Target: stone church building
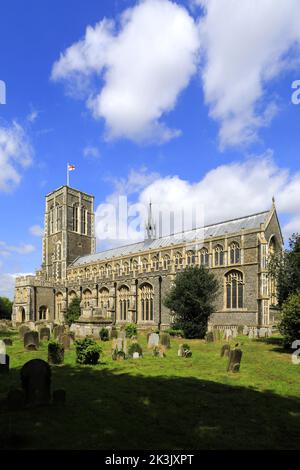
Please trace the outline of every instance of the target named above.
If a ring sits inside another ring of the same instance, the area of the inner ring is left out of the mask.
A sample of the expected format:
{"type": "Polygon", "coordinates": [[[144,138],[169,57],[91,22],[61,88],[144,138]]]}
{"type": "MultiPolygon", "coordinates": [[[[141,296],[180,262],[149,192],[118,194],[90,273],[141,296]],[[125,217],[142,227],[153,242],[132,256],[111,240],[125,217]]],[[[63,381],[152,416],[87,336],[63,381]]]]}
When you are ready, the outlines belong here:
{"type": "Polygon", "coordinates": [[[94,225],[94,197],[90,195],[67,186],[63,186],[47,195],[46,199],[42,262],[41,268],[36,274],[16,279],[13,313],[14,324],[26,322],[45,321],[59,323],[64,322],[64,314],[71,300],[76,296],[81,300],[81,316],[74,328],[78,335],[97,334],[103,325],[120,325],[130,322],[136,322],[139,328],[159,327],[163,329],[169,327],[171,319],[170,312],[164,305],[163,300],[177,273],[190,265],[205,265],[216,275],[220,285],[215,311],[210,320],[210,324],[221,327],[242,325],[259,326],[272,324],[276,295],[274,283],[268,278],[267,269],[268,256],[275,250],[282,250],[283,241],[274,201],[270,210],[243,217],[206,226],[201,228],[201,241],[197,240],[198,230],[194,229],[182,234],[156,237],[152,221],[148,220],[147,235],[144,241],[96,253],[96,245],[94,225]]]}

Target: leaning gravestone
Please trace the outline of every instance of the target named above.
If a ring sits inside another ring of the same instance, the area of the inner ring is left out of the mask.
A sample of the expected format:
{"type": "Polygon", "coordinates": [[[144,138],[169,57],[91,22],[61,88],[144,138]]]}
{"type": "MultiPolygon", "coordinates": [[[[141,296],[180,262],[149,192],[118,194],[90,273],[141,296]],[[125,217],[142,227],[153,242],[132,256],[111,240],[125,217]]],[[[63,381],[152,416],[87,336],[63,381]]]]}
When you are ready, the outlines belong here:
{"type": "Polygon", "coordinates": [[[50,329],[46,327],[41,327],[43,328],[40,328],[39,332],[40,340],[43,341],[49,341],[50,339],[50,329]]]}
{"type": "Polygon", "coordinates": [[[230,345],[228,344],[226,344],[222,346],[220,354],[221,357],[227,356],[228,358],[230,351],[230,345]]]}
{"type": "Polygon", "coordinates": [[[63,325],[56,325],[53,329],[53,335],[56,340],[60,335],[64,334],[65,330],[63,325]]]}
{"type": "Polygon", "coordinates": [[[26,333],[30,331],[30,328],[29,327],[25,325],[21,325],[19,328],[19,332],[20,338],[24,339],[25,332],[26,333]]]}
{"type": "Polygon", "coordinates": [[[38,332],[32,331],[25,333],[24,338],[24,348],[29,351],[34,351],[38,350],[39,346],[39,343],[38,332]]]}
{"type": "Polygon", "coordinates": [[[242,351],[240,349],[236,348],[235,348],[231,350],[229,354],[229,360],[227,368],[227,371],[234,372],[239,372],[242,355],[242,351]]]}
{"type": "Polygon", "coordinates": [[[148,342],[148,348],[152,348],[158,346],[159,344],[159,335],[156,333],[152,333],[149,335],[148,342]]]}
{"type": "Polygon", "coordinates": [[[64,334],[59,336],[59,343],[63,346],[64,350],[70,350],[71,338],[69,334],[64,334]]]}
{"type": "Polygon", "coordinates": [[[21,379],[22,387],[25,393],[25,398],[26,404],[33,405],[48,404],[50,400],[51,396],[50,390],[51,386],[51,371],[50,367],[48,363],[40,359],[34,359],[27,362],[22,368],[20,373],[21,379]]]}

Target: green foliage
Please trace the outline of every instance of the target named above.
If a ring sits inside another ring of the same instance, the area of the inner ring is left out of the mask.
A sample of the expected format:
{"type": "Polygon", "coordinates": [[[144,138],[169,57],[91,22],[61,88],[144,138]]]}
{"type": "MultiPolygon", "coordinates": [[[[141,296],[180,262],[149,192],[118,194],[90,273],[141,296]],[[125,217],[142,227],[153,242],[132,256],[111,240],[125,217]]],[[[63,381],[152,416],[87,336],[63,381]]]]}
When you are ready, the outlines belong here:
{"type": "Polygon", "coordinates": [[[62,345],[55,341],[50,341],[48,344],[48,362],[51,364],[62,364],[64,361],[64,349],[62,345]]]}
{"type": "Polygon", "coordinates": [[[219,286],[214,274],[210,272],[203,266],[196,266],[187,268],[176,276],[174,284],[164,300],[164,304],[169,308],[174,316],[174,328],[182,329],[186,338],[204,338],[207,328],[208,319],[214,311],[214,304],[219,286]]]}
{"type": "Polygon", "coordinates": [[[169,328],[169,329],[164,330],[164,332],[169,334],[170,336],[175,337],[184,337],[184,333],[182,329],[169,328]]]}
{"type": "Polygon", "coordinates": [[[189,344],[185,343],[182,345],[182,346],[184,350],[185,350],[189,351],[190,349],[190,348],[189,344]]]}
{"type": "Polygon", "coordinates": [[[102,352],[102,348],[96,343],[96,341],[91,338],[83,338],[85,339],[75,341],[76,357],[76,362],[80,364],[88,364],[93,365],[97,364],[100,357],[100,353],[102,352]]]}
{"type": "Polygon", "coordinates": [[[283,305],[282,312],[282,319],[279,325],[279,330],[283,337],[283,342],[285,347],[291,347],[294,340],[300,340],[300,291],[290,295],[283,305]]]}
{"type": "Polygon", "coordinates": [[[12,308],[13,302],[9,299],[5,297],[0,297],[0,319],[6,319],[10,320],[11,318],[12,312],[12,308]]]}
{"type": "Polygon", "coordinates": [[[68,306],[67,311],[65,314],[65,319],[66,323],[70,326],[70,325],[78,320],[81,314],[80,305],[80,300],[78,297],[74,297],[71,302],[68,306]]]}
{"type": "Polygon", "coordinates": [[[271,256],[268,266],[269,275],[275,279],[277,290],[277,296],[278,306],[281,308],[283,304],[291,294],[297,292],[300,286],[300,234],[293,234],[289,240],[289,248],[283,252],[282,251],[276,252],[271,256]]]}
{"type": "Polygon", "coordinates": [[[111,339],[116,339],[118,336],[118,332],[116,328],[116,327],[113,326],[111,330],[111,339]]]}
{"type": "Polygon", "coordinates": [[[126,337],[130,338],[137,335],[137,326],[135,324],[131,323],[126,325],[125,330],[126,337]]]}
{"type": "Polygon", "coordinates": [[[138,343],[132,343],[129,347],[128,352],[128,356],[131,357],[133,356],[133,353],[138,352],[141,357],[143,353],[143,351],[141,347],[138,343]]]}
{"type": "Polygon", "coordinates": [[[159,341],[161,345],[167,348],[169,348],[171,347],[170,342],[170,336],[169,334],[165,332],[161,332],[159,336],[159,341]]]}
{"type": "Polygon", "coordinates": [[[103,341],[108,341],[109,339],[109,333],[108,329],[103,327],[100,331],[99,335],[102,342],[103,341]]]}

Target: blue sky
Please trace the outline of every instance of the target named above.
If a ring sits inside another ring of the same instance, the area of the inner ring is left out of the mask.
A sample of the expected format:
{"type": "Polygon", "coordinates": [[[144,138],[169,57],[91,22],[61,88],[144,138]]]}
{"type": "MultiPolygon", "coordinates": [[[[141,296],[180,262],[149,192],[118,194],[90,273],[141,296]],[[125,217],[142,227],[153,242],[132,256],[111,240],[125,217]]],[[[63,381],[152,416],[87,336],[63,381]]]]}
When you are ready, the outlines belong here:
{"type": "Polygon", "coordinates": [[[300,229],[300,208],[299,140],[300,106],[292,103],[292,83],[300,78],[300,15],[296,0],[278,0],[276,11],[269,0],[232,0],[192,1],[147,0],[140,2],[125,0],[42,0],[1,0],[0,79],[7,83],[6,105],[0,105],[0,210],[2,222],[0,228],[0,295],[11,295],[14,276],[18,273],[33,272],[41,263],[41,235],[45,194],[66,183],[66,165],[68,161],[76,165],[76,171],[71,173],[71,185],[95,195],[96,205],[114,200],[119,192],[127,194],[131,202],[163,201],[176,207],[182,201],[204,204],[205,222],[211,222],[268,209],[274,193],[285,237],[300,229]]]}

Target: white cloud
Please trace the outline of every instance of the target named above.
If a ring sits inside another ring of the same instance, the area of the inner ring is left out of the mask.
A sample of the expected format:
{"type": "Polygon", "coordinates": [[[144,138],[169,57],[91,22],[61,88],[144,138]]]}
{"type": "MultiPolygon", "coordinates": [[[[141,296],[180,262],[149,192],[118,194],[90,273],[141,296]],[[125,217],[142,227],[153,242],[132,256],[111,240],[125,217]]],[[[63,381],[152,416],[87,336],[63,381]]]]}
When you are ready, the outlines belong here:
{"type": "Polygon", "coordinates": [[[144,0],[122,14],[120,24],[104,19],[94,27],[88,27],[84,38],[67,49],[53,66],[52,75],[53,80],[66,80],[71,89],[84,94],[88,93],[87,106],[92,112],[95,118],[104,118],[106,123],[107,137],[111,139],[123,137],[136,141],[165,142],[181,134],[178,129],[169,129],[161,119],[167,113],[174,109],[180,93],[188,84],[197,67],[199,47],[199,34],[194,20],[183,7],[167,0],[144,0]],[[95,75],[103,80],[101,90],[93,90],[92,79],[95,75]]]}
{"type": "Polygon", "coordinates": [[[93,146],[86,146],[83,150],[83,155],[86,157],[98,158],[100,157],[100,153],[98,148],[93,146]]]}
{"type": "Polygon", "coordinates": [[[40,113],[39,112],[39,111],[33,109],[27,117],[27,121],[31,122],[29,123],[34,123],[38,117],[40,113]]]}
{"type": "Polygon", "coordinates": [[[205,55],[205,61],[202,73],[205,99],[209,107],[211,117],[220,122],[220,146],[244,144],[257,139],[257,129],[268,124],[276,112],[277,105],[273,98],[267,95],[267,84],[285,70],[300,61],[299,47],[300,43],[300,12],[298,0],[227,0],[196,0],[204,9],[205,15],[199,20],[201,44],[205,55]]]}
{"type": "Polygon", "coordinates": [[[0,127],[0,191],[8,191],[20,183],[21,177],[21,170],[31,164],[33,155],[33,150],[30,144],[27,136],[23,128],[18,123],[14,122],[11,126],[5,127],[0,127]]]}
{"type": "Polygon", "coordinates": [[[29,232],[33,235],[38,237],[42,237],[44,234],[44,230],[41,226],[37,224],[38,225],[34,225],[29,228],[29,232]]]}
{"type": "Polygon", "coordinates": [[[29,254],[35,251],[35,247],[33,245],[29,244],[22,243],[18,246],[10,245],[3,241],[0,241],[0,254],[4,255],[2,256],[9,255],[12,253],[25,254],[29,254]]]}
{"type": "MultiPolygon", "coordinates": [[[[289,170],[276,166],[271,150],[265,154],[255,158],[250,158],[243,162],[236,162],[220,166],[211,170],[199,181],[195,183],[191,183],[176,176],[159,177],[140,190],[137,200],[141,207],[147,208],[149,201],[153,202],[154,211],[162,208],[162,213],[177,212],[178,208],[203,207],[204,217],[204,224],[209,224],[270,209],[272,202],[272,197],[275,196],[277,210],[287,221],[283,228],[283,232],[286,238],[294,232],[300,232],[300,172],[292,175],[289,170]]],[[[134,231],[131,226],[128,236],[127,242],[132,242],[142,238],[143,234],[139,231],[134,231]]],[[[112,198],[108,197],[106,202],[116,203],[116,193],[113,193],[112,198]]],[[[135,207],[134,203],[129,202],[129,210],[135,207]]],[[[115,240],[113,245],[118,245],[115,240]]]]}

